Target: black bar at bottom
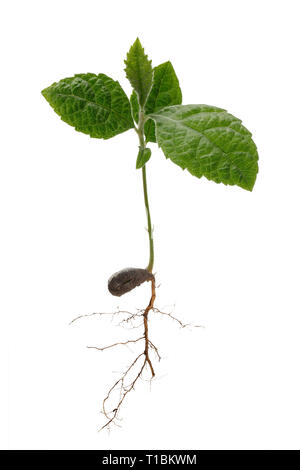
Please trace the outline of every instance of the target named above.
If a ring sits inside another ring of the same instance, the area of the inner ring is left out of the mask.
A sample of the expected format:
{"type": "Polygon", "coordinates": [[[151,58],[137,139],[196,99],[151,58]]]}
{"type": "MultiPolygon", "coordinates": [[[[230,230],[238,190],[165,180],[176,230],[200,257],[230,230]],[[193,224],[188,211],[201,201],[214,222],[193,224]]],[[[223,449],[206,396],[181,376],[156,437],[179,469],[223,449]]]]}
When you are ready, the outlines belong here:
{"type": "MultiPolygon", "coordinates": [[[[177,465],[187,465],[189,466],[200,465],[204,468],[208,468],[219,463],[223,466],[230,464],[238,463],[239,467],[245,463],[245,451],[205,450],[123,450],[12,450],[0,451],[1,454],[0,461],[5,458],[6,467],[8,462],[9,466],[14,465],[30,465],[31,469],[36,467],[40,469],[45,466],[53,466],[54,469],[61,465],[66,465],[66,468],[79,467],[89,470],[120,466],[127,469],[152,465],[156,466],[177,465]]],[[[252,464],[262,463],[263,457],[270,464],[272,460],[272,450],[262,450],[260,451],[247,451],[247,465],[252,464]]],[[[276,464],[279,464],[280,458],[277,453],[276,458],[276,464]]],[[[286,452],[283,460],[286,465],[286,452]]]]}

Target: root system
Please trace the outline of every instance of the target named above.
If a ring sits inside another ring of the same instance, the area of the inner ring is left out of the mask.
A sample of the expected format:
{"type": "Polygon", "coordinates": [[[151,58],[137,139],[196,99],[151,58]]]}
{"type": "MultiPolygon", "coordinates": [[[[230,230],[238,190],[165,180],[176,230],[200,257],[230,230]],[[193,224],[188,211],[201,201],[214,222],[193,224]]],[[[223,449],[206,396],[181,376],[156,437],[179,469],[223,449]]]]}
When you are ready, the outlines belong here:
{"type": "MultiPolygon", "coordinates": [[[[162,311],[153,306],[156,298],[156,290],[155,277],[151,274],[150,278],[151,286],[151,295],[150,300],[146,308],[138,310],[134,313],[124,310],[120,310],[111,313],[107,312],[101,312],[78,316],[70,323],[73,323],[80,318],[101,315],[123,316],[118,325],[124,326],[129,324],[131,328],[143,328],[143,334],[134,339],[130,339],[126,341],[118,342],[102,347],[92,346],[88,346],[89,349],[94,349],[101,351],[121,346],[129,346],[135,344],[143,343],[143,349],[135,358],[108,391],[102,403],[102,412],[106,420],[100,430],[106,428],[110,429],[111,425],[118,425],[120,412],[123,403],[129,393],[134,390],[138,381],[143,378],[144,372],[145,374],[148,370],[150,381],[155,377],[155,373],[151,351],[160,362],[161,358],[158,349],[149,338],[149,330],[148,317],[150,312],[156,313],[167,317],[176,322],[180,327],[184,328],[191,325],[182,322],[170,313],[162,311]]],[[[123,270],[122,276],[116,279],[122,280],[126,277],[123,270]]],[[[197,324],[192,326],[200,327],[197,324]]]]}

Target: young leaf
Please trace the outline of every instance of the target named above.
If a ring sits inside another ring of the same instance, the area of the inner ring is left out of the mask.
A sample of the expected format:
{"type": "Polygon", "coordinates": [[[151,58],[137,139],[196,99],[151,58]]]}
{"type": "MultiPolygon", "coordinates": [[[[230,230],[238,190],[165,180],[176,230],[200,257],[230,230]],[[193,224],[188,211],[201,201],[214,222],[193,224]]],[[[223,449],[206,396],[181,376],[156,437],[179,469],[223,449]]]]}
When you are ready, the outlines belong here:
{"type": "Polygon", "coordinates": [[[78,131],[88,134],[92,137],[107,139],[123,132],[133,127],[133,123],[129,101],[125,93],[118,82],[103,74],[96,75],[91,73],[86,74],[78,74],[73,77],[63,79],[43,90],[42,94],[62,120],[74,127],[78,131]]]}
{"type": "Polygon", "coordinates": [[[242,125],[241,121],[222,109],[205,105],[180,105],[166,108],[150,115],[156,124],[156,133],[158,144],[163,150],[165,156],[181,167],[199,178],[203,176],[218,183],[222,182],[226,185],[237,185],[251,191],[254,185],[258,169],[258,156],[256,147],[251,137],[251,133],[242,125]]]}
{"type": "Polygon", "coordinates": [[[150,91],[151,90],[153,73],[151,62],[145,54],[141,44],[138,38],[131,47],[127,55],[127,60],[124,61],[126,65],[125,71],[127,77],[131,84],[133,88],[137,94],[140,106],[144,106],[150,91]]]}
{"type": "MultiPolygon", "coordinates": [[[[153,83],[151,91],[147,100],[145,108],[146,114],[150,114],[159,110],[165,107],[182,103],[182,95],[178,80],[173,67],[170,61],[168,61],[154,68],[153,83]]],[[[144,129],[146,141],[151,142],[156,142],[155,127],[153,120],[148,120],[145,124],[144,129]]],[[[137,122],[139,109],[137,97],[135,92],[133,92],[130,99],[134,118],[137,122]]]]}
{"type": "Polygon", "coordinates": [[[138,98],[136,92],[133,90],[130,98],[130,102],[134,121],[138,124],[139,116],[139,109],[138,98]]]}
{"type": "Polygon", "coordinates": [[[148,148],[144,148],[146,149],[140,149],[138,155],[136,163],[136,169],[138,169],[142,168],[145,164],[150,159],[151,155],[151,150],[148,148]]]}

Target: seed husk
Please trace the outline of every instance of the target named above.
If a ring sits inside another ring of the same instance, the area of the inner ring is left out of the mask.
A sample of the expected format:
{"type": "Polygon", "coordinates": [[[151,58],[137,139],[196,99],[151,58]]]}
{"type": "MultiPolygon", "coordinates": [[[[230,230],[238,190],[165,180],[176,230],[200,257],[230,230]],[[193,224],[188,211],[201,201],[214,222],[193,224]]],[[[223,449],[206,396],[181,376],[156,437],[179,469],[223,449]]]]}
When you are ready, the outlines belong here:
{"type": "Polygon", "coordinates": [[[111,275],[108,281],[108,289],[111,294],[119,297],[145,282],[153,279],[154,277],[152,273],[145,269],[137,268],[125,268],[111,275]]]}

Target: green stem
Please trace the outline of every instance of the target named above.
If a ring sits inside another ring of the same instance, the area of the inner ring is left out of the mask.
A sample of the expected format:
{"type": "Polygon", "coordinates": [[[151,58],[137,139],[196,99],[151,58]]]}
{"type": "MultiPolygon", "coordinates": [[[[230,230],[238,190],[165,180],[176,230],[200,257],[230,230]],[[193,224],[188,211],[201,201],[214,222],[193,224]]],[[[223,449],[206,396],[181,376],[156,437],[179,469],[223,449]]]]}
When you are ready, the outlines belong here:
{"type": "Polygon", "coordinates": [[[146,269],[150,272],[152,272],[154,261],[154,250],[153,235],[153,231],[151,222],[151,218],[149,205],[147,188],[146,169],[146,163],[142,168],[143,183],[144,199],[146,211],[149,239],[149,246],[150,250],[149,263],[147,268],[146,269]]]}
{"type": "MultiPolygon", "coordinates": [[[[149,257],[149,261],[148,265],[146,269],[151,273],[153,269],[154,259],[154,252],[153,233],[148,196],[147,186],[146,167],[146,163],[142,168],[143,187],[145,208],[146,209],[147,223],[147,229],[149,237],[149,250],[150,252],[149,257]]],[[[141,108],[139,114],[139,119],[137,132],[139,137],[140,148],[142,151],[146,147],[144,135],[144,123],[145,121],[144,110],[145,109],[141,108]]]]}

